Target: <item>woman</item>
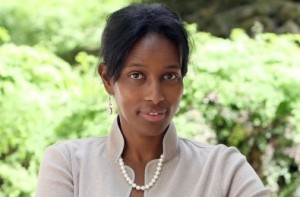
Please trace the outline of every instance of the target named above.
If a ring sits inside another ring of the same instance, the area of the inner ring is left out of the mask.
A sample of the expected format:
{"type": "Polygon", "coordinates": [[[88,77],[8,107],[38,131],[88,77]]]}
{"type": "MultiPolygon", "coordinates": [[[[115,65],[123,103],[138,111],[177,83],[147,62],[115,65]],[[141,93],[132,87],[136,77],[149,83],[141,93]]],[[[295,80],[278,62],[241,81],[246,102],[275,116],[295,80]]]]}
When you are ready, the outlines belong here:
{"type": "Polygon", "coordinates": [[[268,193],[254,171],[243,156],[234,148],[229,148],[222,145],[205,145],[177,137],[175,126],[171,119],[177,111],[183,90],[183,78],[186,74],[189,54],[188,38],[182,23],[176,14],[168,9],[158,4],[134,5],[126,7],[114,13],[109,17],[102,37],[101,54],[103,61],[98,68],[98,72],[109,95],[113,96],[117,104],[119,113],[111,128],[110,136],[106,137],[74,140],[65,141],[49,147],[46,151],[40,170],[37,192],[37,196],[42,197],[51,196],[60,197],[78,196],[87,197],[106,196],[110,197],[121,196],[147,196],[180,197],[207,196],[211,197],[232,196],[268,196],[268,193]]]}

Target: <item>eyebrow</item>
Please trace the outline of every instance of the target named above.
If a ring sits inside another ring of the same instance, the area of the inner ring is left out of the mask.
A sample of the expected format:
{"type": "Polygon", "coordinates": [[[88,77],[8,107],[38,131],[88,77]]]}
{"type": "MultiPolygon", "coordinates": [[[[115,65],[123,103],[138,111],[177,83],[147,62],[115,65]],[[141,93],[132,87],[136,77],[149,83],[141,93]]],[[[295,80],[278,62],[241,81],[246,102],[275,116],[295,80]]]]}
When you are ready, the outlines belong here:
{"type": "MultiPolygon", "coordinates": [[[[167,65],[166,68],[169,69],[180,69],[180,66],[179,65],[171,64],[172,65],[167,65]]],[[[133,64],[128,65],[128,67],[144,67],[147,65],[137,63],[133,63],[133,64]]]]}

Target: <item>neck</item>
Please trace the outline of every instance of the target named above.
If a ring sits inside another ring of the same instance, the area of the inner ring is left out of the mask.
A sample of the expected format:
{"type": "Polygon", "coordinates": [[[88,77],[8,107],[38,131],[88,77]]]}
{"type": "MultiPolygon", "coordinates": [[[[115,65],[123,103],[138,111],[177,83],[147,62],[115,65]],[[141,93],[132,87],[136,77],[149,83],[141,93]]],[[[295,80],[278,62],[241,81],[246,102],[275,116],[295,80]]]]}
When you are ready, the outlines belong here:
{"type": "Polygon", "coordinates": [[[123,133],[123,134],[125,141],[125,145],[124,150],[122,156],[127,160],[131,160],[131,161],[146,163],[151,160],[159,158],[163,151],[163,147],[162,143],[163,139],[163,135],[152,137],[143,137],[134,135],[130,135],[130,137],[126,136],[126,133],[123,133]]]}
{"type": "Polygon", "coordinates": [[[129,130],[129,128],[124,128],[121,123],[121,119],[118,119],[118,123],[123,135],[125,143],[125,146],[122,155],[125,161],[130,161],[134,163],[144,163],[144,164],[151,160],[159,158],[163,151],[163,138],[165,134],[165,131],[160,133],[160,134],[152,136],[146,136],[142,134],[140,132],[129,130]]]}

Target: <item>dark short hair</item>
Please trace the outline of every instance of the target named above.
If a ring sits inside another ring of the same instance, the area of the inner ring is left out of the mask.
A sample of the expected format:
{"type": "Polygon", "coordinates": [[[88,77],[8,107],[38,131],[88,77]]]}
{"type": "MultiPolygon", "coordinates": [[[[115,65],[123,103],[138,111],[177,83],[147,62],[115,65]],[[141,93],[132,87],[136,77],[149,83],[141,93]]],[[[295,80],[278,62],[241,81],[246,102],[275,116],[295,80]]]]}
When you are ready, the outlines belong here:
{"type": "Polygon", "coordinates": [[[152,4],[137,4],[128,6],[113,13],[108,17],[105,29],[103,31],[100,50],[100,58],[102,58],[104,63],[108,66],[107,77],[112,78],[116,81],[118,80],[122,71],[127,56],[135,43],[144,36],[155,33],[162,35],[171,41],[178,47],[181,57],[181,70],[182,76],[186,76],[190,48],[189,50],[188,36],[183,24],[183,23],[179,17],[175,12],[160,4],[156,3],[152,4]]]}

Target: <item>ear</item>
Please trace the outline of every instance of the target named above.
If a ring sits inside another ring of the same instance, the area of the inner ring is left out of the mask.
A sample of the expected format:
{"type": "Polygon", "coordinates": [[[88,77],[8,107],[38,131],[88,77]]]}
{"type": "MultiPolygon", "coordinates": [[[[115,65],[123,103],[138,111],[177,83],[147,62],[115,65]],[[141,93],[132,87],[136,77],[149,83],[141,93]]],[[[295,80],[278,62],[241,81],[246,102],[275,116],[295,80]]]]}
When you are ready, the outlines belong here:
{"type": "Polygon", "coordinates": [[[109,95],[114,95],[113,82],[113,80],[108,78],[107,75],[107,69],[108,69],[106,64],[102,63],[100,65],[99,63],[98,69],[98,73],[101,78],[106,91],[109,95]]]}

